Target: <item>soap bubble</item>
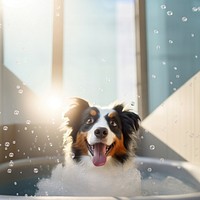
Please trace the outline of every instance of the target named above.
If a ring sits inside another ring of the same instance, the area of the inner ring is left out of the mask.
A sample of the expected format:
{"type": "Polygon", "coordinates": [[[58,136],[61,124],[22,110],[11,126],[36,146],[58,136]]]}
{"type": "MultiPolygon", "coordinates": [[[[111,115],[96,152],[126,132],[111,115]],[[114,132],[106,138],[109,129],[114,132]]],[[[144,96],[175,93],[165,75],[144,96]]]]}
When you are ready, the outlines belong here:
{"type": "Polygon", "coordinates": [[[8,174],[11,174],[12,173],[12,169],[8,168],[7,171],[8,174]]]}
{"type": "Polygon", "coordinates": [[[5,147],[9,147],[10,146],[10,142],[5,142],[5,147]]]}
{"type": "Polygon", "coordinates": [[[8,126],[3,126],[3,130],[6,131],[8,130],[8,126]]]}
{"type": "Polygon", "coordinates": [[[39,171],[38,168],[34,168],[33,171],[36,175],[39,171]]]}
{"type": "Polygon", "coordinates": [[[10,158],[14,157],[14,153],[10,152],[9,155],[10,158]]]}
{"type": "Polygon", "coordinates": [[[152,172],[152,168],[148,167],[150,168],[147,168],[148,173],[149,172],[152,172]]]}
{"type": "Polygon", "coordinates": [[[173,14],[173,12],[171,11],[167,11],[167,15],[170,16],[174,15],[173,14]]]}
{"type": "Polygon", "coordinates": [[[23,92],[23,89],[19,89],[18,92],[20,94],[24,93],[23,92]]]}
{"type": "Polygon", "coordinates": [[[165,6],[164,4],[160,6],[162,8],[160,9],[164,9],[162,10],[166,9],[166,4],[165,6]]]}
{"type": "Polygon", "coordinates": [[[187,22],[188,18],[187,20],[187,17],[182,17],[182,21],[185,22],[187,22]]]}
{"type": "Polygon", "coordinates": [[[150,145],[149,149],[150,147],[150,150],[155,150],[155,145],[150,145]]]}
{"type": "Polygon", "coordinates": [[[19,115],[19,110],[15,110],[14,113],[14,115],[19,115]]]}

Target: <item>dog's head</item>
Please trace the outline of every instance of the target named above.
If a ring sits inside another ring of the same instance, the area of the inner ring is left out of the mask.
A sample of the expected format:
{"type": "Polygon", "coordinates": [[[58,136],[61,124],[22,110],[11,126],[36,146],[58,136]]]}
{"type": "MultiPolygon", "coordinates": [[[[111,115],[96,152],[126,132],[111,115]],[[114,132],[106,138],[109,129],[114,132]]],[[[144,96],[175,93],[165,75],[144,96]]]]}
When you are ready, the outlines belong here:
{"type": "Polygon", "coordinates": [[[75,98],[69,109],[65,114],[67,121],[67,128],[69,128],[69,135],[72,139],[72,145],[71,150],[75,156],[73,157],[76,161],[80,161],[83,155],[91,156],[92,161],[95,166],[101,166],[105,164],[108,157],[113,158],[119,162],[123,163],[130,157],[128,156],[133,156],[135,152],[137,135],[136,133],[139,127],[139,123],[140,119],[138,115],[133,112],[129,110],[125,110],[123,104],[116,105],[111,108],[103,108],[94,106],[90,106],[88,102],[82,99],[75,98]]]}

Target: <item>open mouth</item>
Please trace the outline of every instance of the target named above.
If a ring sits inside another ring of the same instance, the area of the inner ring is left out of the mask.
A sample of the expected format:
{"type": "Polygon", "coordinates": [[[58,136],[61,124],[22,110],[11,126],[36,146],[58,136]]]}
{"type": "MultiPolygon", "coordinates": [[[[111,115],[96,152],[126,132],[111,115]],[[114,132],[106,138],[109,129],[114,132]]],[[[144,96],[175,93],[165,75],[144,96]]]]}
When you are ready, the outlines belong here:
{"type": "Polygon", "coordinates": [[[115,143],[110,144],[112,145],[108,145],[101,143],[97,143],[93,145],[91,145],[86,141],[87,146],[89,151],[93,157],[93,164],[96,166],[101,166],[105,164],[106,162],[107,157],[110,152],[113,148],[115,143]]]}

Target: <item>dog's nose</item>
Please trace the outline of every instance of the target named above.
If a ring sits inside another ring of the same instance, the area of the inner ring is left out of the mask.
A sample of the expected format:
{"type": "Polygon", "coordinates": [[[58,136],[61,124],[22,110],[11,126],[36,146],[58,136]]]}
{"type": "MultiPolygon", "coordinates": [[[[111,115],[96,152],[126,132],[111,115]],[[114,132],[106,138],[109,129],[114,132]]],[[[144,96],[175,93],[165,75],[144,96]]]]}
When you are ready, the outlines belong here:
{"type": "Polygon", "coordinates": [[[95,136],[99,139],[101,139],[105,138],[108,134],[108,129],[103,127],[101,127],[97,128],[94,132],[95,136]]]}

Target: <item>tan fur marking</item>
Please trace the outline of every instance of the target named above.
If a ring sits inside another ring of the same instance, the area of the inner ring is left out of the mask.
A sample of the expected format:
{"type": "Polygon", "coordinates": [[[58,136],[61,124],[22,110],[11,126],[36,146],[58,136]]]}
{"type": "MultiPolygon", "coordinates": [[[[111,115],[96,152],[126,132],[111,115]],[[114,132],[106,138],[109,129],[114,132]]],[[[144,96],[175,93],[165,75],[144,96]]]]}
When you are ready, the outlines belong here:
{"type": "Polygon", "coordinates": [[[117,154],[117,155],[121,155],[126,153],[126,150],[124,146],[124,141],[122,133],[121,135],[121,139],[120,139],[116,137],[115,140],[115,144],[113,148],[109,154],[109,156],[113,156],[117,154]]]}
{"type": "Polygon", "coordinates": [[[79,133],[77,136],[76,141],[73,145],[74,147],[81,150],[83,155],[88,155],[88,149],[85,141],[86,139],[86,133],[79,133]]]}
{"type": "Polygon", "coordinates": [[[112,118],[116,116],[117,115],[116,111],[114,111],[108,114],[109,119],[110,118],[112,118]]]}
{"type": "Polygon", "coordinates": [[[96,116],[97,114],[98,113],[94,110],[91,110],[90,113],[92,116],[96,116]]]}

